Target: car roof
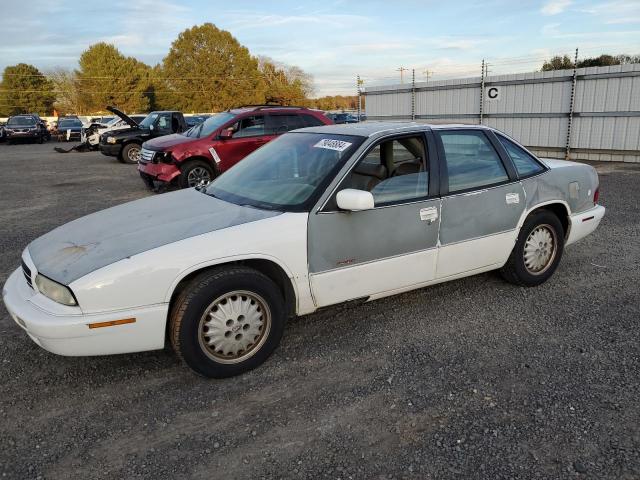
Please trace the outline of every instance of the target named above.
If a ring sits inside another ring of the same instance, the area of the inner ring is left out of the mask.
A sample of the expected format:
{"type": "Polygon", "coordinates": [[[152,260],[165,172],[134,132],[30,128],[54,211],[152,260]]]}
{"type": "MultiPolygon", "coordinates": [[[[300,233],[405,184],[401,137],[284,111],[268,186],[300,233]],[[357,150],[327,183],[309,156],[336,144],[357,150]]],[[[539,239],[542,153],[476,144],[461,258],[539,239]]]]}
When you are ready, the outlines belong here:
{"type": "Polygon", "coordinates": [[[402,121],[366,121],[357,123],[329,125],[303,128],[295,131],[310,133],[322,133],[346,135],[361,136],[368,137],[385,133],[390,133],[408,131],[423,131],[432,129],[434,130],[456,128],[487,129],[487,126],[464,124],[431,124],[402,121]]]}
{"type": "Polygon", "coordinates": [[[240,114],[248,112],[257,111],[282,112],[316,111],[317,113],[317,110],[308,109],[308,108],[300,106],[291,106],[269,105],[249,105],[228,110],[229,113],[240,114]]]}

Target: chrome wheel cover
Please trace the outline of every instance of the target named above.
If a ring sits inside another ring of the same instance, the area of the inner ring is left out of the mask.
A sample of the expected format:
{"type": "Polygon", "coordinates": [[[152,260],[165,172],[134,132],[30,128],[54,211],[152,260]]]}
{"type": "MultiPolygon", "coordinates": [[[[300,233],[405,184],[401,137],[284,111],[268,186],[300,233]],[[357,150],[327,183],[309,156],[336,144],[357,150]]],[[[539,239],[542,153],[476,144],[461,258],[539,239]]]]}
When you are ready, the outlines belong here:
{"type": "Polygon", "coordinates": [[[208,357],[217,362],[229,364],[242,362],[252,356],[262,347],[268,336],[271,325],[271,313],[267,303],[262,297],[253,292],[239,290],[227,293],[219,297],[208,306],[200,320],[198,328],[199,343],[202,350],[208,357]]]}
{"type": "Polygon", "coordinates": [[[127,155],[129,160],[136,163],[140,160],[141,149],[135,147],[128,150],[127,155]]]}
{"type": "Polygon", "coordinates": [[[543,273],[552,265],[556,255],[557,249],[557,239],[555,231],[549,224],[537,225],[530,234],[525,242],[523,256],[525,268],[531,275],[539,275],[543,273]]]}
{"type": "Polygon", "coordinates": [[[198,166],[189,171],[187,178],[187,183],[189,187],[194,187],[198,185],[210,183],[211,179],[211,175],[204,167],[198,166]]]}

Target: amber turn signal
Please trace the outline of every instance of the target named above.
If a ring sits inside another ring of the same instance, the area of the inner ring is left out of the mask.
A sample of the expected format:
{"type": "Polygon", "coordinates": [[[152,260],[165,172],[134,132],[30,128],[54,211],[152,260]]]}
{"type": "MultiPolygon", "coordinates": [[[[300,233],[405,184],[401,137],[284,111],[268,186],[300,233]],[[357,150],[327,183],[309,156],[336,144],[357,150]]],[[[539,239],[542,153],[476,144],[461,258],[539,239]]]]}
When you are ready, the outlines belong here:
{"type": "Polygon", "coordinates": [[[126,318],[128,319],[123,319],[110,321],[102,322],[89,323],[88,326],[90,329],[106,327],[121,325],[126,324],[135,323],[137,319],[133,318],[126,318]]]}

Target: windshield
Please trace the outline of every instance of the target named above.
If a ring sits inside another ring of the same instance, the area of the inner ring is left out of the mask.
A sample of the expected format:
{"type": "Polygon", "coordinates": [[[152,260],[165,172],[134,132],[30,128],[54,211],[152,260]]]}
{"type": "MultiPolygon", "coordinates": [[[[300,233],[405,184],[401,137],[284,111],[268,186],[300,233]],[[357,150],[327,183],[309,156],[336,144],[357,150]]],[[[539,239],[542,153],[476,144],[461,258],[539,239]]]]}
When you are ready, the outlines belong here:
{"type": "Polygon", "coordinates": [[[292,132],[281,136],[257,150],[213,181],[206,189],[206,193],[232,203],[260,208],[287,211],[301,211],[306,209],[311,202],[316,200],[322,191],[353,152],[364,141],[363,137],[314,133],[298,133],[292,132]]]}
{"type": "Polygon", "coordinates": [[[183,135],[194,138],[202,138],[211,134],[224,124],[235,117],[234,114],[227,112],[222,112],[207,118],[204,122],[197,125],[184,132],[183,135]]]}
{"type": "Polygon", "coordinates": [[[59,128],[80,127],[82,126],[82,122],[79,120],[72,119],[74,120],[60,120],[58,126],[59,128]]]}
{"type": "Polygon", "coordinates": [[[157,113],[151,113],[145,117],[139,125],[144,128],[148,128],[152,125],[153,125],[156,119],[158,118],[159,114],[157,113]]]}
{"type": "Polygon", "coordinates": [[[34,125],[36,124],[36,120],[32,117],[28,116],[20,116],[18,117],[13,117],[9,119],[7,125],[11,126],[12,125],[34,125]]]}

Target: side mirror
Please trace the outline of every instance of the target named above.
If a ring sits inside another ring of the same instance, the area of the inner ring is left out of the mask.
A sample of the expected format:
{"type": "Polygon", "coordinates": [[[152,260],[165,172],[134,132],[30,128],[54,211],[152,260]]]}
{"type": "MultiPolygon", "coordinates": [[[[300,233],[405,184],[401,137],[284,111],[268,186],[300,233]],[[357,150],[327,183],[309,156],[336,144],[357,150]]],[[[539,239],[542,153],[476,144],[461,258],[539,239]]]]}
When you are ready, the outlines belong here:
{"type": "Polygon", "coordinates": [[[338,192],[336,198],[338,207],[343,210],[352,211],[358,211],[372,209],[374,208],[374,197],[370,192],[362,190],[352,189],[345,189],[338,192]]]}
{"type": "Polygon", "coordinates": [[[232,138],[233,133],[232,130],[233,129],[228,128],[221,131],[218,137],[222,140],[226,140],[232,138]]]}

